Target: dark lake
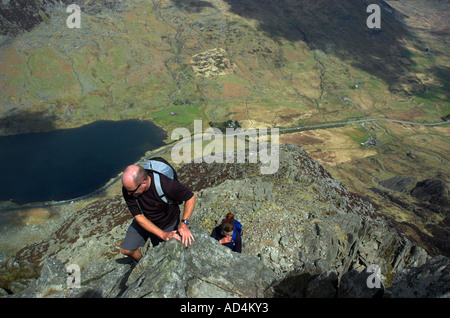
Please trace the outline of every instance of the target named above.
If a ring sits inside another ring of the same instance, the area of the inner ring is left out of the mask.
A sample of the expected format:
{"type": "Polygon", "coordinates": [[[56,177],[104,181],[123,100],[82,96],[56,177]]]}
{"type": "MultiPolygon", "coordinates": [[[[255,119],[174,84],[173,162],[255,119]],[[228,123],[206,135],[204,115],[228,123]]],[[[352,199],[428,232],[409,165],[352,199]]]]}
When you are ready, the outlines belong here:
{"type": "Polygon", "coordinates": [[[6,201],[10,200],[18,204],[37,202],[66,200],[76,198],[90,193],[100,188],[123,171],[126,166],[136,163],[146,152],[160,147],[164,145],[163,141],[167,136],[166,132],[149,121],[129,120],[122,121],[99,121],[79,128],[59,130],[43,133],[34,133],[0,137],[0,201],[6,201]]]}

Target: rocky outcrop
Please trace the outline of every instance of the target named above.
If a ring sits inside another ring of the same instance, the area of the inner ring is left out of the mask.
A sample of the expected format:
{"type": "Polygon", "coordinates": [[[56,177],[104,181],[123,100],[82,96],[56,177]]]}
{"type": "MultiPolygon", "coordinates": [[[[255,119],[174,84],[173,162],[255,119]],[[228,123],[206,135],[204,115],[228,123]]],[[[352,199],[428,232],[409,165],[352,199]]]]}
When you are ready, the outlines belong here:
{"type": "Polygon", "coordinates": [[[440,206],[442,211],[448,211],[449,195],[448,185],[443,180],[437,179],[427,179],[417,182],[415,177],[408,177],[396,176],[380,182],[380,185],[396,192],[402,192],[421,201],[440,206]]]}
{"type": "MultiPolygon", "coordinates": [[[[16,260],[25,260],[41,268],[39,278],[29,276],[14,291],[13,297],[286,297],[403,297],[407,295],[422,297],[439,297],[447,295],[443,286],[449,285],[447,272],[448,258],[440,259],[438,265],[425,250],[392,225],[392,221],[380,214],[368,200],[354,193],[328,173],[320,164],[309,157],[299,146],[283,145],[280,149],[280,169],[273,175],[260,175],[259,164],[187,164],[177,169],[179,179],[196,191],[196,207],[191,219],[195,243],[187,249],[175,239],[148,249],[136,267],[120,254],[119,248],[131,218],[120,196],[96,200],[68,218],[59,229],[40,242],[25,247],[16,254],[16,260]],[[227,212],[232,212],[243,225],[243,254],[234,253],[209,237],[211,230],[220,222],[227,212]],[[65,272],[65,267],[76,263],[81,269],[81,288],[67,288],[67,279],[72,275],[65,272]],[[378,270],[376,284],[372,284],[375,274],[367,269],[375,266],[378,270]],[[430,286],[422,293],[413,293],[423,285],[430,286]],[[438,286],[440,291],[434,290],[432,286],[438,286]]],[[[4,293],[13,293],[9,288],[4,293]]]]}
{"type": "Polygon", "coordinates": [[[195,242],[187,248],[175,239],[163,243],[154,248],[150,246],[137,266],[126,258],[118,258],[88,266],[80,272],[80,286],[69,288],[68,280],[75,279],[73,272],[68,274],[62,262],[53,258],[49,258],[44,261],[39,278],[31,283],[28,288],[12,296],[16,297],[130,297],[134,298],[161,297],[167,298],[180,297],[263,297],[266,290],[271,286],[275,279],[275,274],[257,258],[247,255],[232,252],[212,238],[204,231],[193,225],[192,232],[195,237],[195,242]]]}
{"type": "Polygon", "coordinates": [[[431,203],[436,203],[448,208],[449,199],[448,201],[448,191],[445,182],[441,180],[429,179],[417,183],[415,187],[411,191],[411,196],[412,196],[422,201],[427,201],[431,203]]]}
{"type": "MultiPolygon", "coordinates": [[[[20,283],[16,282],[15,293],[9,296],[7,290],[0,290],[0,296],[13,297],[42,298],[102,297],[113,298],[167,297],[210,298],[261,297],[354,298],[376,298],[380,297],[401,298],[446,298],[450,297],[449,272],[450,259],[441,256],[434,258],[420,267],[410,268],[399,271],[394,277],[393,285],[387,289],[381,281],[378,286],[373,284],[374,274],[365,269],[361,273],[354,269],[345,273],[340,279],[335,271],[325,269],[323,261],[309,262],[302,270],[292,272],[283,279],[276,281],[275,274],[256,258],[243,254],[235,253],[217,243],[204,232],[194,225],[193,230],[197,242],[186,249],[180,242],[173,240],[161,244],[157,247],[148,249],[137,266],[126,258],[118,258],[89,266],[81,271],[79,288],[68,286],[74,279],[73,272],[68,273],[65,265],[57,259],[49,258],[45,260],[37,279],[29,278],[25,283],[29,286],[20,288],[20,283]]],[[[16,261],[9,259],[9,266],[16,261]]]]}
{"type": "Polygon", "coordinates": [[[221,48],[216,48],[194,55],[190,62],[193,69],[196,75],[207,78],[214,77],[222,75],[231,74],[233,71],[233,67],[231,62],[226,56],[226,51],[221,48]]]}
{"type": "Polygon", "coordinates": [[[425,264],[419,267],[409,268],[401,270],[395,275],[392,286],[388,291],[389,292],[388,296],[395,298],[401,297],[404,298],[423,298],[427,297],[438,298],[450,298],[450,258],[441,256],[437,256],[425,264]]]}
{"type": "Polygon", "coordinates": [[[309,262],[321,260],[325,270],[335,270],[339,277],[352,268],[362,270],[370,264],[379,264],[385,276],[389,276],[401,268],[423,264],[428,257],[425,251],[392,228],[370,202],[353,193],[344,185],[332,177],[325,169],[312,159],[300,148],[292,146],[283,146],[280,152],[280,169],[275,175],[266,177],[257,176],[238,180],[227,180],[219,185],[199,191],[196,212],[193,218],[209,230],[216,226],[227,212],[233,212],[238,220],[243,224],[244,251],[260,258],[280,276],[303,267],[309,262]]]}
{"type": "Polygon", "coordinates": [[[420,181],[413,177],[397,176],[384,180],[379,183],[382,187],[372,187],[371,190],[394,204],[404,210],[412,212],[414,217],[418,219],[414,222],[407,220],[401,222],[400,227],[403,227],[405,232],[415,233],[414,236],[419,237],[422,244],[427,250],[433,254],[441,254],[446,256],[450,256],[450,246],[447,244],[450,236],[450,198],[449,185],[438,174],[437,178],[425,179],[420,181]]]}
{"type": "Polygon", "coordinates": [[[408,188],[416,179],[417,178],[412,177],[408,177],[397,176],[381,181],[379,184],[385,188],[387,188],[394,191],[401,192],[405,192],[408,188]]]}
{"type": "Polygon", "coordinates": [[[128,280],[129,289],[122,295],[126,297],[263,297],[265,292],[275,280],[275,274],[261,262],[258,258],[245,254],[234,253],[210,237],[209,234],[193,225],[192,229],[195,241],[192,246],[186,248],[181,244],[174,240],[154,248],[152,253],[147,253],[133,272],[128,280]]]}

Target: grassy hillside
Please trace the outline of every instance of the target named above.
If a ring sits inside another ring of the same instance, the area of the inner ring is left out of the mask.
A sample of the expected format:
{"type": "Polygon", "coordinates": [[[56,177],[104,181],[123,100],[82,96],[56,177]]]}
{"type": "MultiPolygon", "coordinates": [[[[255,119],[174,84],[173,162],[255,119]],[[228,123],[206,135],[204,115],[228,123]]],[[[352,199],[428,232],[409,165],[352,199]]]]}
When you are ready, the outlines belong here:
{"type": "MultiPolygon", "coordinates": [[[[41,23],[30,30],[13,36],[2,35],[0,50],[0,135],[74,127],[102,119],[122,119],[137,118],[151,120],[170,132],[179,126],[193,130],[194,119],[210,122],[238,121],[244,129],[266,127],[298,127],[366,118],[389,118],[425,123],[439,122],[450,113],[449,5],[447,1],[406,0],[377,2],[381,8],[381,29],[369,29],[366,25],[368,0],[313,1],[237,0],[178,0],[94,1],[79,1],[82,12],[80,29],[66,28],[66,6],[57,4],[47,8],[41,23]]],[[[300,145],[329,168],[333,175],[346,183],[354,190],[371,197],[387,213],[398,217],[399,221],[416,226],[413,230],[432,235],[427,225],[441,226],[448,234],[448,209],[437,213],[417,213],[417,202],[409,196],[401,198],[407,205],[399,205],[371,190],[379,187],[379,182],[398,175],[416,177],[418,181],[433,177],[449,183],[450,177],[448,145],[450,126],[426,127],[386,122],[375,122],[282,135],[281,141],[300,145]]]]}
{"type": "MultiPolygon", "coordinates": [[[[2,117],[4,123],[13,114],[40,111],[56,116],[56,127],[73,127],[98,119],[142,118],[154,120],[167,129],[187,125],[195,118],[210,120],[238,120],[246,126],[296,126],[368,117],[389,117],[426,122],[438,121],[450,112],[448,86],[449,71],[448,48],[441,35],[447,31],[437,20],[436,33],[422,32],[424,26],[413,20],[414,29],[408,26],[409,19],[397,11],[411,6],[396,2],[398,10],[385,4],[382,11],[382,28],[378,30],[367,29],[366,1],[348,1],[140,1],[126,2],[122,10],[116,11],[101,6],[95,14],[82,12],[82,29],[68,29],[65,25],[66,14],[63,6],[52,9],[50,17],[31,31],[18,36],[2,47],[1,57],[2,117]],[[192,56],[220,47],[228,64],[222,64],[223,74],[206,76],[194,71],[192,56]]],[[[429,14],[432,21],[443,15],[438,2],[429,14]]],[[[3,134],[14,133],[4,128],[3,134]]],[[[36,127],[21,128],[32,130],[36,127]]]]}

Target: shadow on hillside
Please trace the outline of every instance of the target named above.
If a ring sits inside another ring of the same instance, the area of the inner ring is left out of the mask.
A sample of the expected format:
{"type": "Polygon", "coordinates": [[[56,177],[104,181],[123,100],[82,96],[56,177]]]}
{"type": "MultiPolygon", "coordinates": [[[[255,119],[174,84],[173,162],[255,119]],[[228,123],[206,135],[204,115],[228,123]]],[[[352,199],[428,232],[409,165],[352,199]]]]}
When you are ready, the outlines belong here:
{"type": "MultiPolygon", "coordinates": [[[[386,82],[392,90],[404,90],[406,85],[409,91],[415,94],[423,92],[426,88],[410,71],[412,63],[407,50],[403,43],[405,39],[415,39],[402,22],[402,14],[382,1],[381,10],[381,29],[371,29],[367,27],[366,21],[371,13],[367,13],[367,7],[374,1],[366,0],[321,0],[315,1],[299,0],[224,0],[230,7],[231,12],[246,18],[259,21],[259,29],[275,40],[282,38],[292,42],[301,41],[307,43],[311,50],[319,50],[337,57],[350,63],[354,66],[378,77],[386,82]]],[[[174,4],[181,9],[206,6],[205,1],[186,1],[173,0],[174,4]]]]}
{"type": "Polygon", "coordinates": [[[196,0],[192,0],[188,1],[184,0],[173,0],[174,4],[180,9],[181,9],[190,13],[197,13],[201,12],[204,8],[214,8],[215,6],[209,2],[208,1],[196,0]]]}
{"type": "Polygon", "coordinates": [[[387,5],[381,8],[381,29],[368,29],[366,21],[370,14],[366,12],[368,5],[374,1],[366,0],[362,1],[344,0],[339,1],[327,0],[312,1],[306,0],[268,0],[264,1],[256,0],[225,0],[231,7],[232,12],[247,18],[259,20],[261,29],[273,38],[284,38],[290,41],[305,41],[312,50],[317,49],[350,62],[354,66],[382,79],[390,86],[391,90],[401,90],[401,84],[408,84],[414,92],[421,92],[424,88],[409,71],[409,67],[412,63],[406,54],[407,50],[402,43],[403,39],[413,37],[399,20],[399,15],[387,5]]]}
{"type": "Polygon", "coordinates": [[[8,34],[17,35],[24,31],[28,31],[43,21],[42,17],[36,9],[38,6],[38,0],[17,0],[12,2],[6,1],[0,4],[0,34],[4,35],[8,34]]]}
{"type": "Polygon", "coordinates": [[[5,135],[11,135],[25,133],[41,132],[46,131],[50,131],[55,129],[55,123],[57,119],[55,115],[50,115],[42,111],[22,111],[9,114],[0,118],[0,136],[5,135]]]}
{"type": "Polygon", "coordinates": [[[434,66],[427,70],[426,74],[433,74],[437,77],[437,82],[428,87],[431,88],[431,92],[427,91],[425,93],[425,97],[430,98],[434,102],[440,102],[441,100],[447,103],[450,103],[450,67],[446,66],[442,66],[438,67],[434,66]],[[436,93],[441,95],[441,97],[437,96],[436,93]]]}

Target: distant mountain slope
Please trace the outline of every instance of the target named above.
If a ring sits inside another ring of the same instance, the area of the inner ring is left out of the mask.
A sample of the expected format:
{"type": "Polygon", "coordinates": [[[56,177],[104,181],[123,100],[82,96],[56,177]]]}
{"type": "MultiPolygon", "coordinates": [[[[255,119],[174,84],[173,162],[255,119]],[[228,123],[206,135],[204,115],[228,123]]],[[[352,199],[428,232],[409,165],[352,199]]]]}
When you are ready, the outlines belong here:
{"type": "MultiPolygon", "coordinates": [[[[3,66],[0,80],[2,108],[0,112],[0,127],[2,135],[77,126],[99,119],[139,118],[152,120],[167,129],[191,125],[194,118],[202,118],[207,122],[238,120],[244,126],[293,126],[346,120],[354,118],[389,117],[433,122],[448,114],[448,46],[439,39],[448,31],[442,24],[446,14],[440,3],[433,3],[427,10],[439,32],[427,34],[419,27],[412,29],[402,11],[410,8],[404,1],[399,8],[380,1],[382,29],[369,29],[366,24],[368,0],[323,1],[170,1],[118,1],[114,0],[92,1],[75,1],[81,8],[81,29],[69,29],[66,25],[68,1],[37,0],[2,2],[0,20],[3,32],[0,61],[3,66]],[[227,69],[212,77],[200,77],[191,58],[213,49],[220,50],[227,69]]],[[[411,6],[420,4],[421,0],[413,0],[411,6]]]]}

